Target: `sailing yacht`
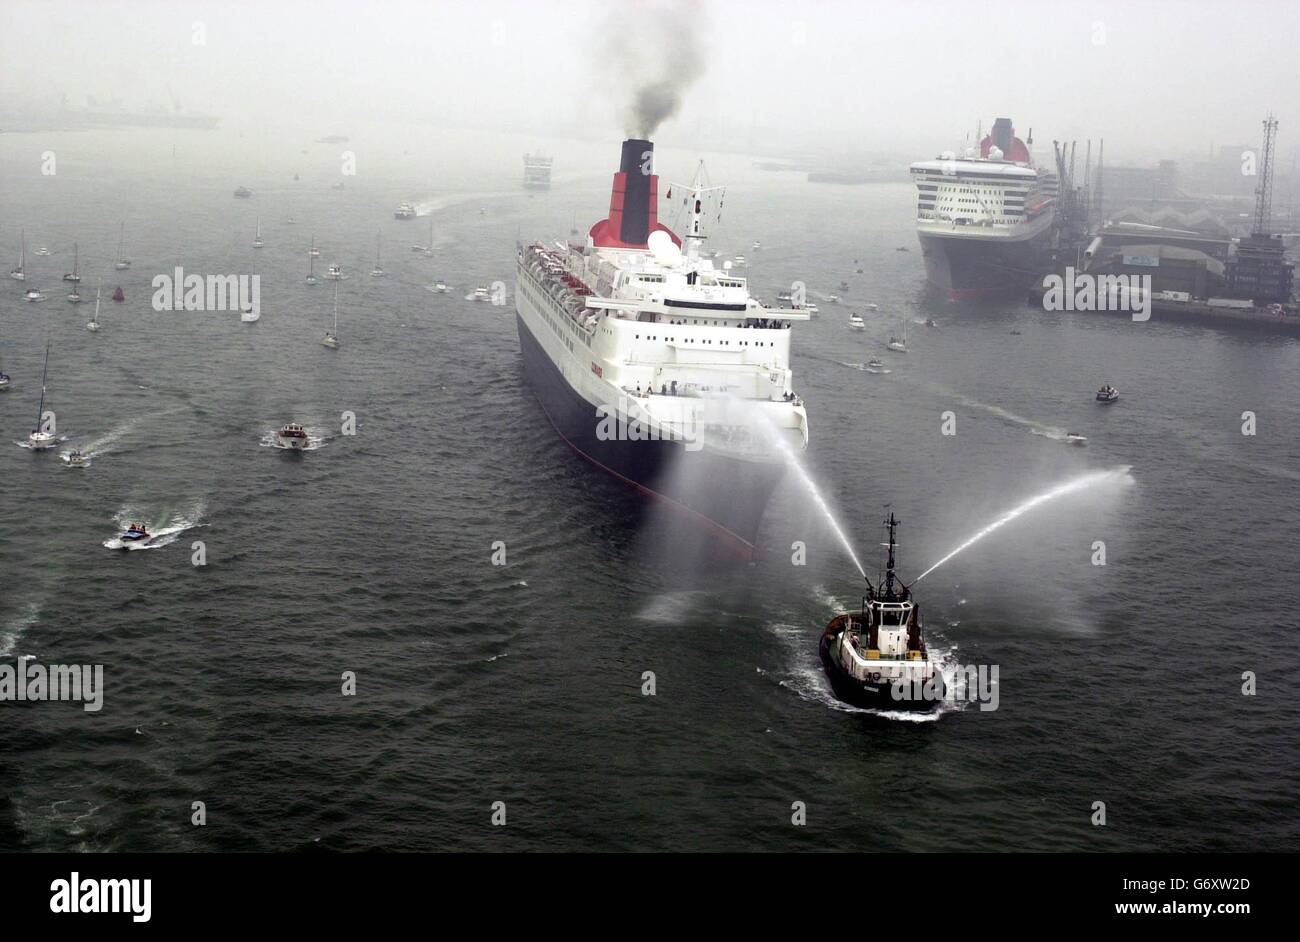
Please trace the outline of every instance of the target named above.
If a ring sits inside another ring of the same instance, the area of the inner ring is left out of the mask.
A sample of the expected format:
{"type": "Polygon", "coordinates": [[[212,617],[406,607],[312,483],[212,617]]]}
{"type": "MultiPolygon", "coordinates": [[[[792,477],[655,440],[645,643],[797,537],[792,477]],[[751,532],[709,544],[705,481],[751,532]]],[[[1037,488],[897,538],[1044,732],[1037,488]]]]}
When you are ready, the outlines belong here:
{"type": "Polygon", "coordinates": [[[891,350],[896,352],[907,353],[906,337],[907,333],[907,321],[905,315],[901,319],[903,327],[903,335],[901,340],[895,336],[891,336],[887,346],[891,350]]]}
{"type": "Polygon", "coordinates": [[[117,270],[125,270],[130,268],[130,260],[126,258],[123,253],[124,235],[124,222],[120,226],[118,251],[116,260],[113,267],[117,270]]]}
{"type": "Polygon", "coordinates": [[[338,300],[337,281],[334,287],[333,297],[334,307],[334,324],[332,332],[327,332],[321,342],[323,346],[332,349],[338,349],[340,342],[337,337],[338,329],[338,300]]]}
{"type": "Polygon", "coordinates": [[[66,273],[62,276],[62,280],[76,284],[80,282],[81,279],[78,268],[79,262],[79,252],[77,244],[74,242],[74,265],[71,273],[66,273]]]}
{"type": "Polygon", "coordinates": [[[42,292],[36,288],[29,288],[24,295],[24,299],[29,302],[36,302],[43,301],[45,298],[42,292]]]}
{"type": "Polygon", "coordinates": [[[314,234],[311,238],[311,246],[309,252],[310,257],[315,258],[320,257],[320,251],[315,247],[314,242],[314,234]]]}
{"type": "Polygon", "coordinates": [[[252,245],[255,249],[259,249],[265,246],[260,234],[260,217],[257,217],[256,223],[255,238],[252,245]]]}
{"type": "Polygon", "coordinates": [[[97,320],[101,302],[102,281],[97,287],[96,296],[95,308],[90,320],[86,323],[86,329],[92,332],[96,332],[101,328],[97,320]]]}
{"type": "Polygon", "coordinates": [[[46,393],[46,381],[48,370],[48,361],[50,345],[48,339],[42,375],[42,389],[35,427],[29,435],[27,445],[30,450],[39,451],[54,448],[57,444],[56,434],[52,431],[47,431],[43,429],[44,401],[46,393]]]}
{"type": "Polygon", "coordinates": [[[375,264],[370,273],[372,277],[382,277],[387,274],[381,265],[381,235],[377,233],[376,248],[376,259],[375,264]]]}
{"type": "Polygon", "coordinates": [[[309,285],[314,285],[318,283],[318,279],[314,274],[314,261],[315,255],[309,252],[309,271],[306,277],[306,283],[309,285]]]}
{"type": "Polygon", "coordinates": [[[10,277],[16,280],[21,281],[25,280],[25,261],[26,257],[25,238],[25,231],[21,237],[20,258],[17,267],[10,272],[10,277]]]}

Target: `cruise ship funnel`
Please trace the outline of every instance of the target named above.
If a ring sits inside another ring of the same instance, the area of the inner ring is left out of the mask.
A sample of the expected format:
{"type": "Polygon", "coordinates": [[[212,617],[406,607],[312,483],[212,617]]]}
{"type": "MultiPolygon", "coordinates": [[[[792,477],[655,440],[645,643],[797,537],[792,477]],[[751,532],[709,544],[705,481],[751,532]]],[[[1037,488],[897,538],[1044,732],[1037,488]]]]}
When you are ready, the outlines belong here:
{"type": "Polygon", "coordinates": [[[620,167],[613,180],[609,216],[592,228],[590,235],[596,245],[605,247],[646,248],[649,233],[660,228],[657,217],[657,175],[653,173],[654,142],[643,139],[626,139],[622,145],[620,167]]]}

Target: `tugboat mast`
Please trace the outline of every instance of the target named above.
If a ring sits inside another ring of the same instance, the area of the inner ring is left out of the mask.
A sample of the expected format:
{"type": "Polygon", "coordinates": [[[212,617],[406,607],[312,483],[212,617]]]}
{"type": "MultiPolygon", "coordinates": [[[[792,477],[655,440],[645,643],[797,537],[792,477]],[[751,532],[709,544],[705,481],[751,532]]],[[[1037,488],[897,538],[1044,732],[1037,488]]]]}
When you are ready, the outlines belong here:
{"type": "Polygon", "coordinates": [[[894,586],[896,577],[895,570],[895,531],[899,522],[891,511],[886,523],[889,533],[885,583],[885,597],[891,599],[894,595],[894,586]]]}

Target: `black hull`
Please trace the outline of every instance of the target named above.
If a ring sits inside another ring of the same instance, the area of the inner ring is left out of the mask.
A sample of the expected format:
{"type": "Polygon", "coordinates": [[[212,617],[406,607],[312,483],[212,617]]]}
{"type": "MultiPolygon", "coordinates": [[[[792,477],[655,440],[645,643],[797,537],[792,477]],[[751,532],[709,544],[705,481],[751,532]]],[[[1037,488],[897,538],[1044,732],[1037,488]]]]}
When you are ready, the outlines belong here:
{"type": "Polygon", "coordinates": [[[885,682],[878,684],[858,680],[845,672],[830,654],[831,633],[823,633],[819,647],[819,655],[826,675],[831,684],[835,697],[843,702],[856,707],[881,711],[910,712],[931,712],[941,706],[946,689],[940,674],[936,670],[936,677],[940,685],[940,697],[933,700],[903,700],[894,698],[892,684],[885,682]]]}
{"type": "Polygon", "coordinates": [[[1030,238],[1018,241],[999,241],[962,238],[946,238],[925,234],[919,235],[928,281],[950,300],[968,300],[980,298],[1023,295],[1042,275],[1050,264],[1051,227],[1030,238]]]}
{"type": "Polygon", "coordinates": [[[713,542],[744,559],[752,553],[764,510],[785,469],[781,463],[749,462],[719,455],[706,448],[691,452],[680,442],[603,440],[597,436],[598,419],[593,405],[574,390],[535,338],[521,316],[516,316],[525,373],[552,425],[567,444],[587,460],[644,495],[663,502],[709,535],[713,542]]]}

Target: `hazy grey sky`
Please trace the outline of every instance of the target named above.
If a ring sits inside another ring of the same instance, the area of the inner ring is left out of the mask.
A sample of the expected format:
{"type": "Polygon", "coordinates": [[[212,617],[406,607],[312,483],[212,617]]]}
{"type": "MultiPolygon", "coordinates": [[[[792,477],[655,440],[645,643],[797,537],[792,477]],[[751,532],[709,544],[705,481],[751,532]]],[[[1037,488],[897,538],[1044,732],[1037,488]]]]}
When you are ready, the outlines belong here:
{"type": "MultiPolygon", "coordinates": [[[[629,43],[652,61],[671,62],[676,42],[698,41],[705,69],[686,96],[676,131],[704,125],[764,129],[792,140],[841,138],[853,149],[928,152],[958,142],[977,120],[1010,115],[1022,135],[1032,125],[1041,146],[1053,138],[1107,138],[1107,154],[1117,160],[1205,153],[1212,144],[1254,143],[1266,109],[1278,112],[1284,156],[1300,142],[1300,69],[1296,56],[1300,2],[1019,2],[830,3],[708,2],[670,20],[663,3],[605,2],[298,2],[271,0],[240,2],[30,2],[6,0],[0,6],[0,107],[7,111],[67,99],[80,106],[88,93],[119,96],[134,106],[169,102],[172,93],[185,107],[222,114],[224,127],[289,123],[345,133],[351,121],[440,120],[526,129],[582,125],[595,133],[618,132],[629,89],[616,80],[629,43]]],[[[671,119],[658,136],[668,144],[675,127],[671,119]]]]}

